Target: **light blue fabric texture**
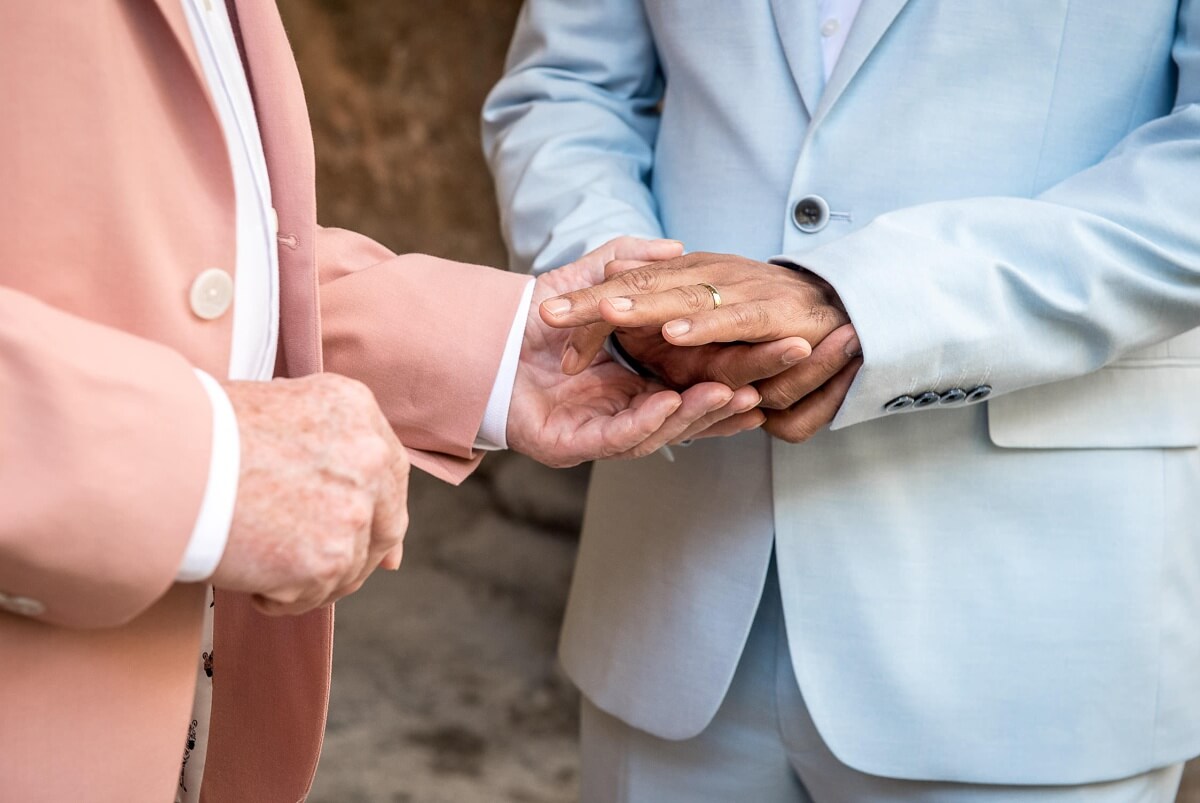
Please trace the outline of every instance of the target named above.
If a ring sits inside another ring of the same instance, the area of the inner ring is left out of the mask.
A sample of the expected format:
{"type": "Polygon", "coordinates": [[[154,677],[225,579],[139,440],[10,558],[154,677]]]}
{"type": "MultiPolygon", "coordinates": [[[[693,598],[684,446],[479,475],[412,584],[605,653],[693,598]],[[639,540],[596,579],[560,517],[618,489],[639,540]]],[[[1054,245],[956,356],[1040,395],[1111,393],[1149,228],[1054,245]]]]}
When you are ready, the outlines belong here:
{"type": "Polygon", "coordinates": [[[1200,753],[1200,330],[1200,2],[1089,0],[865,0],[828,86],[822,78],[816,3],[805,0],[528,0],[520,18],[507,72],[484,108],[485,139],[515,266],[540,270],[566,262],[615,235],[672,236],[690,248],[800,264],[826,278],[840,294],[859,333],[866,361],[831,431],[793,447],[757,434],[675,450],[675,458],[597,466],[560,652],[567,670],[597,707],[659,737],[681,739],[699,734],[718,709],[738,663],[774,546],[795,673],[821,737],[842,762],[863,772],[897,778],[1007,784],[1077,784],[1132,776],[1200,753]],[[988,402],[888,414],[883,406],[896,396],[991,385],[988,402]],[[816,194],[835,214],[822,230],[808,234],[792,222],[795,203],[816,194]]]}
{"type": "Polygon", "coordinates": [[[713,721],[696,738],[667,741],[630,726],[584,700],[582,705],[580,803],[867,803],[1175,803],[1184,765],[1176,764],[1131,777],[1102,783],[1065,786],[988,785],[890,779],[858,772],[836,760],[816,730],[795,678],[788,652],[777,582],[771,573],[735,677],[713,721]]]}

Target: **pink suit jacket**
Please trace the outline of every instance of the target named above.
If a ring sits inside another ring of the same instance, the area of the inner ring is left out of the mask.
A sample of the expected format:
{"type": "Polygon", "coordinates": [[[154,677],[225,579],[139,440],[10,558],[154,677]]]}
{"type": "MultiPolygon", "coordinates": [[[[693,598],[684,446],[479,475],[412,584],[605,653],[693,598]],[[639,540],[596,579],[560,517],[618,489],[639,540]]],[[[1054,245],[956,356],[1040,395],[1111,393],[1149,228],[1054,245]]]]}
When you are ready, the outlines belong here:
{"type": "MultiPolygon", "coordinates": [[[[35,600],[44,611],[0,612],[0,800],[164,803],[172,798],[185,740],[198,660],[204,589],[173,581],[203,497],[209,462],[211,413],[192,366],[221,377],[229,362],[231,314],[207,322],[190,313],[190,283],[207,267],[235,268],[234,193],[221,129],[204,84],[179,0],[0,4],[0,233],[0,602],[35,600]]],[[[418,255],[396,256],[363,236],[316,226],[312,142],[302,88],[274,2],[239,0],[231,4],[259,117],[278,219],[281,302],[280,375],[297,376],[328,369],[367,381],[417,466],[452,482],[463,479],[479,461],[472,447],[525,278],[418,255]]],[[[276,619],[260,616],[238,595],[218,594],[215,625],[213,721],[202,796],[213,803],[297,801],[306,797],[319,755],[328,696],[333,611],[276,619]]]]}

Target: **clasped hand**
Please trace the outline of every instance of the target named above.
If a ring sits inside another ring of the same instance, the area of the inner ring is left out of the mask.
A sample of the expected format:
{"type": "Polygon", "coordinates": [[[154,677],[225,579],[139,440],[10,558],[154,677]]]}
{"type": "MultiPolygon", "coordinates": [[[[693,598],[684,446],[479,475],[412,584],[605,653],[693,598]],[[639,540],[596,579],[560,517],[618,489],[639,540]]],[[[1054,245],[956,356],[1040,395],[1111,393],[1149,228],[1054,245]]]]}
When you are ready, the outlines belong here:
{"type": "Polygon", "coordinates": [[[605,266],[606,282],[544,301],[540,312],[545,323],[556,328],[572,327],[563,356],[563,370],[570,375],[586,370],[614,331],[623,349],[671,387],[684,388],[699,382],[719,382],[735,388],[750,383],[759,391],[765,416],[764,427],[770,434],[792,443],[807,440],[830,423],[836,415],[863,361],[857,335],[836,293],[828,283],[806,271],[762,263],[737,256],[697,253],[652,263],[616,259],[605,266]],[[718,308],[713,292],[705,284],[718,290],[721,302],[718,308]]]}

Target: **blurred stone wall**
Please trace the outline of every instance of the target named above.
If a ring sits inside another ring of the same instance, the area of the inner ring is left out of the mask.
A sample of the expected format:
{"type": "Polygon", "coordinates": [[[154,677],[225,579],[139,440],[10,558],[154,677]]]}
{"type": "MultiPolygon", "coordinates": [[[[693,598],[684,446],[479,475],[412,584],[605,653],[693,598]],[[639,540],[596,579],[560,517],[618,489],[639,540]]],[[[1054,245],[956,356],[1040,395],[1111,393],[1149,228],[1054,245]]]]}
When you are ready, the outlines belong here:
{"type": "MultiPolygon", "coordinates": [[[[312,803],[566,803],[577,798],[576,695],[556,668],[553,653],[581,512],[587,471],[551,472],[517,456],[489,456],[482,471],[456,490],[418,474],[412,486],[412,525],[402,572],[373,578],[363,592],[340,605],[333,694],[327,742],[312,803]]],[[[318,194],[321,223],[360,230],[399,252],[419,251],[470,262],[502,266],[506,262],[490,180],[480,152],[478,115],[484,96],[499,74],[520,0],[279,0],[307,90],[318,159],[318,194]]],[[[1200,776],[1179,800],[1200,803],[1200,776]]]]}
{"type": "Polygon", "coordinates": [[[504,266],[506,259],[498,228],[492,185],[480,150],[479,113],[485,95],[499,75],[520,1],[511,0],[279,0],[307,91],[318,155],[318,188],[320,217],[323,225],[353,227],[399,252],[418,251],[469,262],[504,266]]]}

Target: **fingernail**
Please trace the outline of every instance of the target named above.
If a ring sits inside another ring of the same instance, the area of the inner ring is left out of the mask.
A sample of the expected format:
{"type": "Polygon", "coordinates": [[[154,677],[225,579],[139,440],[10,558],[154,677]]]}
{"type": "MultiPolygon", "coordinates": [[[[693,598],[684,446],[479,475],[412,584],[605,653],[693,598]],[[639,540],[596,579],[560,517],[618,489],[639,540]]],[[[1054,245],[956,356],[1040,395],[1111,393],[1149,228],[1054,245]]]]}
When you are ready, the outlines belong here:
{"type": "Polygon", "coordinates": [[[738,414],[748,412],[757,407],[762,401],[761,395],[756,394],[753,398],[742,404],[736,411],[738,414]]]}
{"type": "Polygon", "coordinates": [[[862,356],[862,351],[859,339],[856,335],[845,345],[844,354],[850,358],[854,358],[862,356]]]}
{"type": "Polygon", "coordinates": [[[543,303],[543,308],[552,315],[557,317],[565,314],[570,311],[572,305],[569,300],[561,298],[554,298],[543,303]]]}
{"type": "Polygon", "coordinates": [[[690,321],[685,319],[668,322],[664,327],[664,331],[668,336],[675,337],[680,337],[690,332],[692,325],[690,321]]]}
{"type": "Polygon", "coordinates": [[[807,358],[811,353],[807,350],[798,346],[793,346],[784,351],[783,358],[784,363],[790,365],[796,364],[807,358]]]}
{"type": "Polygon", "coordinates": [[[631,299],[623,297],[615,297],[608,300],[611,306],[617,311],[624,312],[631,310],[633,308],[634,304],[631,299]]]}

